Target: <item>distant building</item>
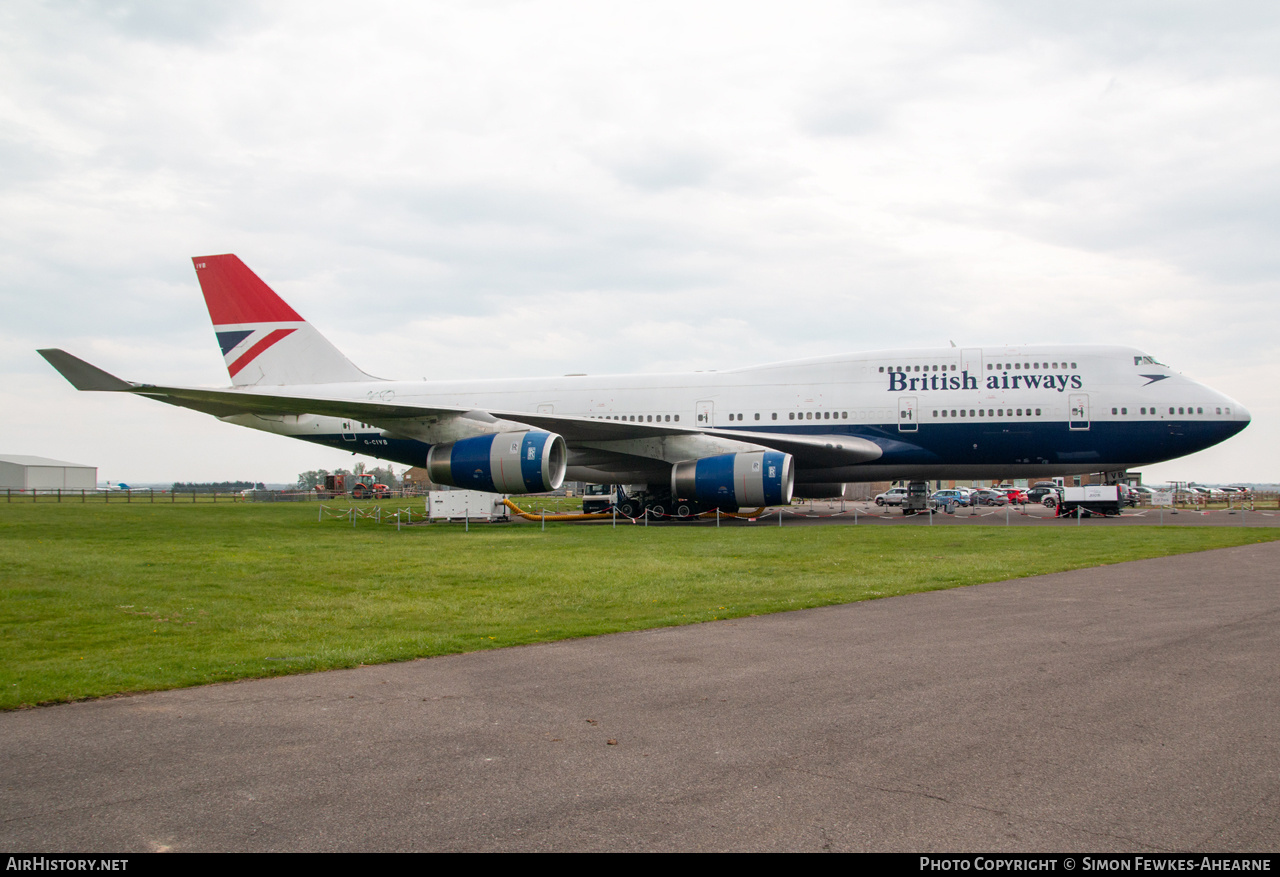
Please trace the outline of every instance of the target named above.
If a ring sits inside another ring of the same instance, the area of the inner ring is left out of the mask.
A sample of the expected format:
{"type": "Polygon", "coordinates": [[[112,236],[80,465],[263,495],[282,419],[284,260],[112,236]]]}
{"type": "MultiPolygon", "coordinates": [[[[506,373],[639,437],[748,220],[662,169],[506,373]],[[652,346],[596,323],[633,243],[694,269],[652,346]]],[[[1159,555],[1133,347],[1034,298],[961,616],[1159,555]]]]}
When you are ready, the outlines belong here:
{"type": "Polygon", "coordinates": [[[97,467],[35,456],[21,455],[0,455],[0,489],[43,490],[63,489],[80,490],[95,490],[97,482],[97,467]]]}
{"type": "Polygon", "coordinates": [[[405,491],[423,493],[439,488],[430,480],[425,467],[413,467],[403,473],[402,478],[405,491]]]}

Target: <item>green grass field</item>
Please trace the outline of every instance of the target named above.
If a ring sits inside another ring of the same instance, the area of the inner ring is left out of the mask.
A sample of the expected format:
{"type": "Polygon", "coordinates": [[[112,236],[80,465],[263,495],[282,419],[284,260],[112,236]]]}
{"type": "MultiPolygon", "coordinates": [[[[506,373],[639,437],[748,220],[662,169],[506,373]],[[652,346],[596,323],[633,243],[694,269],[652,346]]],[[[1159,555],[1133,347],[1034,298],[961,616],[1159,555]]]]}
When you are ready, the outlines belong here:
{"type": "Polygon", "coordinates": [[[315,504],[52,504],[0,505],[0,708],[317,670],[773,612],[910,593],[1273,539],[1280,530],[1235,528],[786,527],[547,525],[441,525],[396,528],[367,521],[317,520],[315,504]]]}

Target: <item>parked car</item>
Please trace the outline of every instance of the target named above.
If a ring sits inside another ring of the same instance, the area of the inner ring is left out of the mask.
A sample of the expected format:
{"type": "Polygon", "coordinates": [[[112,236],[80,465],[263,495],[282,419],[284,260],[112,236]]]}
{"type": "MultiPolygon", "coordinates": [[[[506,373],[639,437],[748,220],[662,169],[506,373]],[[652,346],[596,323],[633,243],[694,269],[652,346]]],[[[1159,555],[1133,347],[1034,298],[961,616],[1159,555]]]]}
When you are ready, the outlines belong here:
{"type": "Polygon", "coordinates": [[[905,503],[907,495],[907,488],[903,487],[897,487],[876,496],[874,502],[879,506],[901,506],[905,503]]]}
{"type": "Polygon", "coordinates": [[[1050,484],[1046,486],[1036,486],[1027,491],[1025,500],[1029,503],[1039,503],[1048,508],[1054,508],[1059,504],[1061,499],[1060,488],[1054,485],[1050,484]]]}
{"type": "Polygon", "coordinates": [[[1000,506],[1008,504],[1008,499],[1003,493],[990,489],[977,490],[971,502],[975,505],[1000,506]]]}
{"type": "Polygon", "coordinates": [[[968,492],[961,489],[943,489],[935,492],[930,498],[932,503],[936,506],[942,506],[955,505],[968,507],[970,503],[968,492]]]}
{"type": "Polygon", "coordinates": [[[1131,508],[1137,506],[1141,498],[1136,489],[1126,484],[1122,483],[1118,485],[1120,488],[1120,501],[1122,506],[1126,506],[1131,508]]]}

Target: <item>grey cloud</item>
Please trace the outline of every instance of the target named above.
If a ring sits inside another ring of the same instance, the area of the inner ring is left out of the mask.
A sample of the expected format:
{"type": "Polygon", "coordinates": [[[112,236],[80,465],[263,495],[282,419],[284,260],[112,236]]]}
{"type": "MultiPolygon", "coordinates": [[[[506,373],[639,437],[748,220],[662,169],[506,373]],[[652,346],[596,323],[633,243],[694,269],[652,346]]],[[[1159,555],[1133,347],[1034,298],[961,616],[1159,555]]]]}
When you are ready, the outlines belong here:
{"type": "Polygon", "coordinates": [[[125,38],[161,43],[177,43],[200,44],[219,38],[229,30],[246,29],[261,21],[260,4],[246,0],[55,0],[47,6],[64,20],[79,19],[85,27],[108,30],[125,38]]]}
{"type": "Polygon", "coordinates": [[[699,150],[666,147],[648,150],[638,155],[620,160],[613,164],[613,171],[620,179],[637,188],[655,190],[701,186],[707,184],[721,163],[708,153],[699,150]]]}

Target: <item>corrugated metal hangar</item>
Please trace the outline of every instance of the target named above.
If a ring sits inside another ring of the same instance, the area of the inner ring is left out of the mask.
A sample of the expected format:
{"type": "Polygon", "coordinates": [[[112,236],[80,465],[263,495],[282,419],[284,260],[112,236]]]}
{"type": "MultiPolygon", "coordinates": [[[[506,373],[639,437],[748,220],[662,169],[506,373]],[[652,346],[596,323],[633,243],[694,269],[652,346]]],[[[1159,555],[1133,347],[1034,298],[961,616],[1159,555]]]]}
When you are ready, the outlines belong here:
{"type": "Polygon", "coordinates": [[[97,467],[29,455],[0,455],[0,489],[44,490],[49,489],[95,490],[97,481],[97,467]]]}

